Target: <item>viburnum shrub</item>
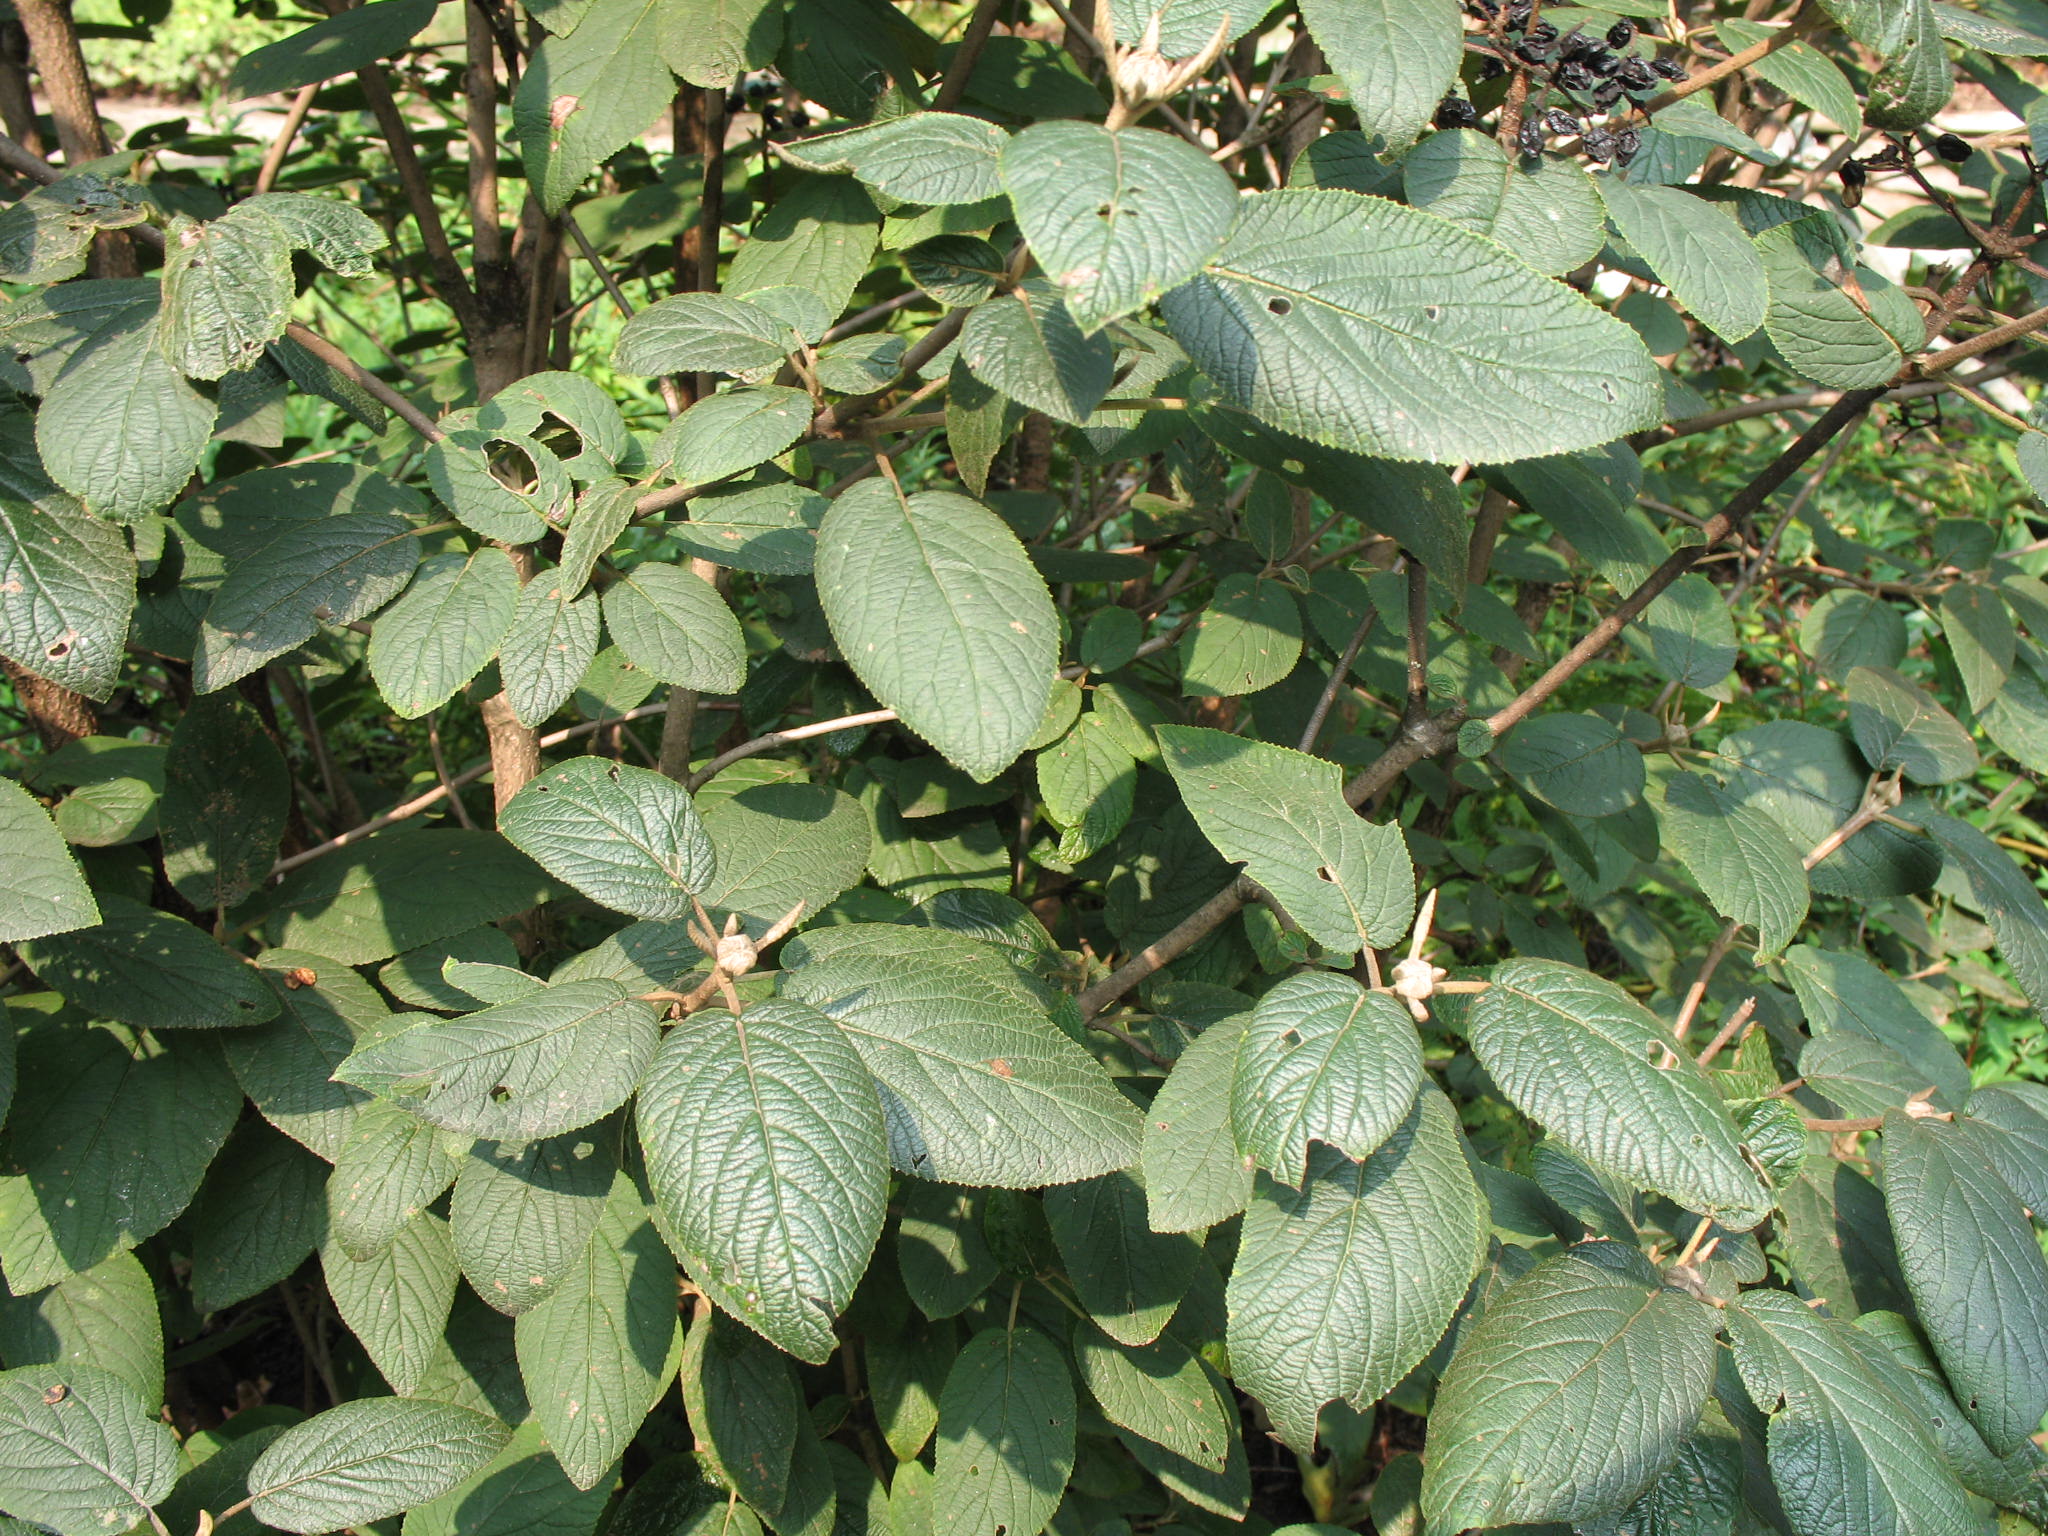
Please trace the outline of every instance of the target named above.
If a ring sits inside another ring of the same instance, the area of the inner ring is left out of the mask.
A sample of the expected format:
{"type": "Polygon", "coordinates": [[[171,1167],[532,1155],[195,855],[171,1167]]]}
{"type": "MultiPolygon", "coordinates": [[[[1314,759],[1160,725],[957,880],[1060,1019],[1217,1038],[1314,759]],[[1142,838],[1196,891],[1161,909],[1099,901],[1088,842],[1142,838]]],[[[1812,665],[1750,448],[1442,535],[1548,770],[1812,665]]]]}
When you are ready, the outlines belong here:
{"type": "Polygon", "coordinates": [[[405,1536],[1259,1536],[1277,1526],[1658,1536],[2021,1536],[2048,1523],[2048,1261],[2048,920],[2033,773],[2048,773],[2048,412],[2031,404],[2048,315],[2039,166],[2048,164],[2048,7],[2035,0],[1606,0],[1605,10],[1513,0],[1096,0],[384,0],[334,5],[234,66],[231,98],[273,97],[270,135],[175,118],[109,143],[62,0],[14,0],[47,116],[0,49],[0,280],[1,787],[0,1534],[351,1532],[405,1536]]]}

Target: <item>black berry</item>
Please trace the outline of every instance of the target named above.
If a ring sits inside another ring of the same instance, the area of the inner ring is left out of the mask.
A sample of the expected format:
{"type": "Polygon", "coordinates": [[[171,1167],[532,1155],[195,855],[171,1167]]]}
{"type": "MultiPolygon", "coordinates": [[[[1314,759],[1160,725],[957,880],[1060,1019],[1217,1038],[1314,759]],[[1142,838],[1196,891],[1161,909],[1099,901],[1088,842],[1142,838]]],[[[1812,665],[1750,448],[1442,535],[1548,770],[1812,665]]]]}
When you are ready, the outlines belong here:
{"type": "Polygon", "coordinates": [[[1579,121],[1570,114],[1559,109],[1552,109],[1546,114],[1545,124],[1551,133],[1558,136],[1569,136],[1578,134],[1580,130],[1579,121]]]}
{"type": "Polygon", "coordinates": [[[1585,64],[1577,61],[1560,64],[1554,75],[1554,83],[1562,89],[1570,91],[1585,91],[1592,87],[1595,79],[1585,64]]]}
{"type": "Polygon", "coordinates": [[[1592,92],[1592,100],[1595,107],[1603,112],[1610,109],[1620,100],[1624,89],[1618,80],[1610,80],[1602,83],[1592,92]]]}
{"type": "Polygon", "coordinates": [[[1523,157],[1534,158],[1541,154],[1544,142],[1543,128],[1540,122],[1532,118],[1525,119],[1520,128],[1518,138],[1518,146],[1523,157]]]}
{"type": "Polygon", "coordinates": [[[1614,49],[1625,49],[1636,37],[1636,28],[1632,22],[1625,18],[1616,22],[1606,33],[1607,42],[1614,49]]]}
{"type": "Polygon", "coordinates": [[[1621,131],[1615,136],[1614,147],[1614,158],[1617,165],[1625,168],[1638,153],[1641,147],[1641,132],[1633,127],[1621,131]]]}
{"type": "Polygon", "coordinates": [[[1615,137],[1604,129],[1596,127],[1587,130],[1582,137],[1582,147],[1588,159],[1603,164],[1612,159],[1616,146],[1615,137]]]}
{"type": "Polygon", "coordinates": [[[1974,149],[1966,141],[1952,133],[1943,133],[1934,140],[1933,149],[1942,160],[1954,164],[1960,164],[1971,158],[1974,149]]]}
{"type": "Polygon", "coordinates": [[[1510,27],[1517,28],[1525,26],[1532,18],[1534,7],[1530,0],[1512,0],[1507,9],[1507,22],[1510,27]]]}
{"type": "Polygon", "coordinates": [[[1526,32],[1527,39],[1539,43],[1552,43],[1558,38],[1558,32],[1554,25],[1545,21],[1528,28],[1526,32]]]}
{"type": "Polygon", "coordinates": [[[1507,65],[1497,55],[1485,55],[1480,66],[1480,79],[1487,80],[1497,78],[1507,73],[1507,65]]]}
{"type": "Polygon", "coordinates": [[[1603,49],[1589,55],[1586,61],[1587,65],[1595,75],[1602,79],[1612,78],[1622,67],[1622,60],[1617,56],[1603,49]]]}
{"type": "Polygon", "coordinates": [[[1578,59],[1596,50],[1598,44],[1592,39],[1586,36],[1575,27],[1572,31],[1566,34],[1560,44],[1560,57],[1566,60],[1578,59]]]}
{"type": "Polygon", "coordinates": [[[1553,50],[1549,45],[1530,40],[1526,40],[1516,46],[1514,51],[1517,58],[1531,64],[1539,64],[1548,60],[1553,50]]]}
{"type": "Polygon", "coordinates": [[[1655,84],[1656,76],[1645,61],[1638,58],[1629,58],[1622,63],[1614,78],[1626,88],[1632,90],[1647,90],[1655,84]]]}
{"type": "Polygon", "coordinates": [[[1469,101],[1455,95],[1449,95],[1442,100],[1434,116],[1434,126],[1439,129],[1454,129],[1468,127],[1477,122],[1477,112],[1469,101]]]}
{"type": "Polygon", "coordinates": [[[1865,185],[1868,179],[1868,171],[1862,163],[1853,159],[1844,162],[1838,169],[1838,176],[1845,188],[1859,188],[1865,185]]]}
{"type": "Polygon", "coordinates": [[[1676,82],[1688,79],[1688,72],[1673,59],[1659,58],[1652,61],[1650,66],[1656,74],[1666,80],[1676,82]]]}

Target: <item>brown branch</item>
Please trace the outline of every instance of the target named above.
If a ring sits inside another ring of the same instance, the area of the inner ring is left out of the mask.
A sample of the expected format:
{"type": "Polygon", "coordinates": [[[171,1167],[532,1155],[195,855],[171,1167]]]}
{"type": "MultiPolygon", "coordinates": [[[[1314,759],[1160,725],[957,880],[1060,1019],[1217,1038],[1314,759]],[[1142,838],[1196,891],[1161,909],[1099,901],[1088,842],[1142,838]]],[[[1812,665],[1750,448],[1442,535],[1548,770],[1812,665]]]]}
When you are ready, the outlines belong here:
{"type": "Polygon", "coordinates": [[[1746,999],[1732,1011],[1715,1036],[1697,1058],[1697,1065],[1704,1067],[1711,1064],[1718,1054],[1736,1039],[1753,1016],[1758,1000],[1753,996],[1746,999]]]}
{"type": "Polygon", "coordinates": [[[357,363],[337,346],[300,323],[294,322],[287,326],[286,336],[344,375],[391,410],[428,441],[439,441],[444,435],[438,426],[384,381],[357,363]]]}
{"type": "Polygon", "coordinates": [[[1428,708],[1427,571],[1412,554],[1408,558],[1406,593],[1407,600],[1406,673],[1407,690],[1404,719],[1418,722],[1426,717],[1428,708]]]}
{"type": "Polygon", "coordinates": [[[733,763],[779,746],[833,732],[892,721],[899,718],[894,710],[879,709],[772,732],[739,745],[712,759],[702,768],[690,774],[685,784],[692,793],[733,763]]]}
{"type": "Polygon", "coordinates": [[[284,119],[264,157],[255,182],[254,191],[257,196],[267,193],[273,189],[292,146],[308,115],[320,86],[318,82],[302,87],[294,97],[284,119]]]}
{"type": "Polygon", "coordinates": [[[430,181],[419,160],[408,123],[393,97],[388,78],[380,65],[358,70],[357,79],[382,134],[410,212],[421,236],[440,299],[453,311],[466,336],[477,332],[481,320],[474,293],[453,250],[435,202],[430,181]]]}
{"type": "Polygon", "coordinates": [[[1651,116],[1664,108],[1699,91],[1710,87],[1804,37],[1822,24],[1808,17],[1778,29],[1770,36],[1659,94],[1643,104],[1642,111],[1651,116]]]}
{"type": "Polygon", "coordinates": [[[1376,609],[1368,608],[1363,619],[1357,627],[1332,669],[1327,683],[1300,737],[1298,750],[1311,754],[1335,700],[1346,681],[1351,667],[1377,617],[1376,609]]]}
{"type": "Polygon", "coordinates": [[[935,111],[950,111],[963,97],[971,75],[991,33],[1003,0],[979,0],[950,62],[944,79],[931,107],[935,111]]]}
{"type": "Polygon", "coordinates": [[[496,38],[482,0],[464,0],[466,61],[464,80],[464,107],[468,162],[468,198],[474,256],[478,266],[502,264],[505,254],[497,171],[497,118],[498,92],[496,38]]]}
{"type": "Polygon", "coordinates": [[[111,153],[69,7],[63,0],[18,0],[15,10],[29,38],[31,50],[56,127],[59,146],[69,169],[111,153]]]}

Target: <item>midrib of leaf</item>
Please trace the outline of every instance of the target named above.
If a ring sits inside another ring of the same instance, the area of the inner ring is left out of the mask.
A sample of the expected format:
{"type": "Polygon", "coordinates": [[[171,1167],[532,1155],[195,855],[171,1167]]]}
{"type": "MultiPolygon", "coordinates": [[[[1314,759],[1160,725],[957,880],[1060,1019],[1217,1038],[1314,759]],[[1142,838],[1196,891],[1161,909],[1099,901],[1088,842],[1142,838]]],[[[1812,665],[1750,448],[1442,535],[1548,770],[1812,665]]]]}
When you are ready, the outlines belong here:
{"type": "MultiPolygon", "coordinates": [[[[472,1065],[493,1056],[530,1048],[581,1027],[594,1017],[633,999],[621,997],[591,1008],[560,1024],[541,1027],[537,1033],[525,1034],[494,1047],[482,1047],[461,1055],[445,1058],[441,1066],[435,1069],[438,1074],[458,1065],[472,1065]]],[[[402,1034],[386,1038],[393,1041],[403,1038],[402,1034]]],[[[473,1016],[449,1022],[468,1022],[473,1016]]]]}
{"type": "Polygon", "coordinates": [[[680,886],[682,882],[680,871],[661,855],[651,843],[644,841],[611,816],[598,801],[571,802],[611,831],[623,842],[646,856],[654,866],[680,886]]]}
{"type": "MultiPolygon", "coordinates": [[[[941,1052],[901,1038],[887,1035],[836,1020],[850,1034],[880,1041],[960,1071],[970,1071],[974,1068],[965,1058],[948,1056],[941,1052]]],[[[1022,1088],[1040,1096],[1047,1102],[1071,1114],[1074,1106],[1065,1103],[1049,1090],[1043,1090],[1022,1076],[996,1079],[1012,1090],[1022,1088]]]]}
{"type": "MultiPolygon", "coordinates": [[[[254,618],[266,618],[320,580],[330,576],[335,571],[406,539],[413,539],[430,530],[418,530],[408,527],[401,531],[375,543],[355,550],[345,559],[322,567],[296,585],[281,593],[268,605],[255,611],[254,618]]],[[[392,514],[372,513],[363,515],[387,516],[392,514]]]]}
{"type": "Polygon", "coordinates": [[[431,1449],[446,1443],[442,1440],[415,1440],[403,1444],[361,1454],[350,1460],[328,1464],[270,1485],[259,1491],[252,1491],[251,1500],[270,1496],[316,1479],[333,1476],[381,1460],[431,1449]]]}
{"type": "Polygon", "coordinates": [[[1329,1071],[1340,1043],[1348,1034],[1366,1005],[1365,996],[1361,996],[1352,1006],[1344,1024],[1330,1040],[1321,1060],[1305,1087],[1299,1093],[1300,1106],[1287,1122],[1290,1132],[1299,1130],[1307,1114],[1307,1100],[1322,1083],[1329,1071]]]}
{"type": "MultiPolygon", "coordinates": [[[[747,1036],[744,1018],[734,1020],[742,1062],[756,1123],[771,1175],[766,1182],[773,1209],[773,1221],[785,1255],[796,1255],[799,1250],[789,1226],[787,1205],[783,1197],[783,1179],[775,1168],[768,1114],[762,1101],[752,1048],[747,1036]]],[[[807,1304],[811,1298],[802,1298],[807,1304]]]]}
{"type": "MultiPolygon", "coordinates": [[[[1632,1314],[1575,1369],[1559,1381],[1540,1399],[1510,1424],[1500,1429],[1494,1437],[1494,1450],[1489,1452],[1489,1461],[1500,1445],[1519,1432],[1540,1412],[1546,1408],[1603,1359],[1607,1352],[1618,1345],[1656,1302],[1661,1292],[1651,1290],[1632,1314]]],[[[1554,1314],[1558,1320],[1568,1320],[1577,1315],[1593,1313],[1604,1309],[1588,1304],[1554,1314]]],[[[1615,1285],[1608,1289],[1622,1289],[1615,1285]]]]}
{"type": "MultiPolygon", "coordinates": [[[[11,1421],[14,1428],[53,1448],[68,1460],[79,1461],[103,1475],[141,1508],[149,1508],[149,1502],[141,1496],[139,1489],[116,1472],[114,1468],[99,1461],[84,1459],[75,1445],[43,1430],[24,1419],[18,1418],[11,1421]]],[[[95,1413],[95,1424],[101,1431],[100,1440],[105,1441],[105,1420],[95,1413]]]]}

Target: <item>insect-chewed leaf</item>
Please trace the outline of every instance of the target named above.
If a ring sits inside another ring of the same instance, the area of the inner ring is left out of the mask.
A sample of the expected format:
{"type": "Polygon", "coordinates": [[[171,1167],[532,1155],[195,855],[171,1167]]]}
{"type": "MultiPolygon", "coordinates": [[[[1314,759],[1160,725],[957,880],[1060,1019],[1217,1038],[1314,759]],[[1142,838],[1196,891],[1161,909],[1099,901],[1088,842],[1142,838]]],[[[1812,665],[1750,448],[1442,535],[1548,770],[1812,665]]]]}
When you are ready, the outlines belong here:
{"type": "Polygon", "coordinates": [[[1273,425],[1328,445],[1395,459],[1495,463],[1606,443],[1662,417],[1657,370],[1634,331],[1486,238],[1426,212],[1339,191],[1287,190],[1246,196],[1230,237],[1197,277],[1164,299],[1164,313],[1175,338],[1228,395],[1273,425]]]}
{"type": "Polygon", "coordinates": [[[1182,1052],[1145,1116],[1143,1163],[1150,1224],[1158,1231],[1197,1231],[1242,1212],[1251,1197],[1256,1165],[1237,1146],[1231,1115],[1232,1088],[1237,1066],[1237,1049],[1250,1017],[1240,1013],[1212,1024],[1182,1052]]]}
{"type": "Polygon", "coordinates": [[[1326,1403],[1342,1400],[1362,1409],[1392,1389],[1436,1345],[1460,1304],[1481,1259],[1485,1208],[1459,1144],[1455,1113],[1440,1093],[1428,1088],[1415,1099],[1404,1122],[1370,1158],[1358,1163],[1328,1147],[1314,1149],[1302,1187],[1295,1191],[1262,1174],[1247,1215],[1229,1290],[1229,1343],[1236,1379],[1264,1403],[1285,1443],[1306,1454],[1316,1442],[1318,1414],[1326,1403]]]}
{"type": "Polygon", "coordinates": [[[613,980],[598,978],[557,985],[520,1000],[447,1021],[430,1019],[358,1049],[335,1070],[336,1079],[393,1099],[432,1124],[481,1138],[519,1140],[556,1135],[592,1123],[623,1103],[636,1087],[658,1040],[653,1007],[613,980]]]}
{"type": "Polygon", "coordinates": [[[1351,978],[1328,972],[1306,972],[1288,979],[1261,998],[1238,1044],[1230,1113],[1239,1147],[1281,1183],[1299,1187],[1309,1163],[1311,1141],[1322,1142],[1357,1160],[1369,1157],[1408,1118],[1422,1071],[1421,1043],[1405,1007],[1390,995],[1371,993],[1351,978]]]}
{"type": "Polygon", "coordinates": [[[1739,1231],[1756,1226],[1770,1211],[1769,1195],[1741,1155],[1730,1114],[1690,1058],[1672,1050],[1663,1024],[1613,983],[1559,961],[1513,960],[1496,968],[1490,989],[1473,1003],[1467,1017],[1472,1047],[1488,1072],[1517,1106],[1592,1165],[1664,1194],[1739,1231]]]}
{"type": "Polygon", "coordinates": [[[0,1373],[0,1481],[10,1513],[53,1528],[63,1536],[96,1536],[144,1521],[148,1511],[169,1493],[179,1468],[178,1448],[168,1428],[147,1411],[132,1386],[107,1371],[72,1362],[60,1365],[31,1365],[0,1373]]]}
{"type": "Polygon", "coordinates": [[[551,1296],[584,1250],[604,1208],[618,1165],[618,1129],[610,1123],[528,1142],[478,1142],[462,1162],[449,1210],[456,1257],[477,1293],[498,1310],[515,1316],[551,1296]]]}
{"type": "Polygon", "coordinates": [[[1190,1235],[1155,1232],[1148,1223],[1146,1190],[1135,1172],[1121,1171],[1047,1190],[1043,1202],[1046,1219],[1076,1293],[1092,1319],[1106,1333],[1124,1343],[1139,1346],[1156,1340],[1183,1300],[1202,1252],[1199,1242],[1190,1235]]]}

